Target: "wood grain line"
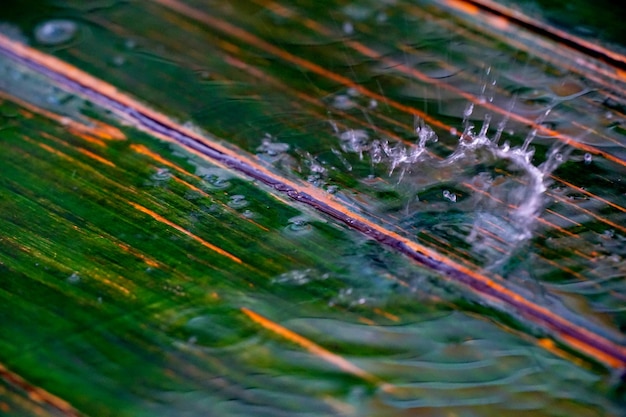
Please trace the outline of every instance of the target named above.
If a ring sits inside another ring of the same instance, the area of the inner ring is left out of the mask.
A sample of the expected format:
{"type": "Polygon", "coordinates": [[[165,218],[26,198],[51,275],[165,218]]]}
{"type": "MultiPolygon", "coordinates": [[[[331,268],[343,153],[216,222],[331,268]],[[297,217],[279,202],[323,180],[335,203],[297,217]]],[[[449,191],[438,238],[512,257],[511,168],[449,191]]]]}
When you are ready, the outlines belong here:
{"type": "MultiPolygon", "coordinates": [[[[0,53],[36,71],[76,94],[80,94],[97,104],[110,110],[138,128],[164,140],[176,143],[216,163],[266,185],[279,194],[286,196],[346,225],[350,228],[387,246],[420,264],[437,272],[444,278],[461,286],[478,297],[485,303],[501,311],[526,320],[550,332],[553,337],[575,349],[582,354],[608,367],[622,370],[626,368],[626,348],[604,336],[590,322],[583,326],[559,314],[555,309],[542,306],[532,301],[523,289],[499,282],[481,272],[462,265],[428,247],[406,238],[348,209],[330,194],[306,184],[291,181],[269,170],[253,158],[247,156],[240,150],[234,150],[223,145],[213,138],[203,136],[169,119],[164,115],[152,110],[106,83],[56,58],[0,35],[0,53]]],[[[254,36],[209,16],[212,23],[222,25],[225,30],[231,29],[245,33],[245,37],[254,36]]],[[[169,3],[173,0],[161,1],[169,3]]]]}

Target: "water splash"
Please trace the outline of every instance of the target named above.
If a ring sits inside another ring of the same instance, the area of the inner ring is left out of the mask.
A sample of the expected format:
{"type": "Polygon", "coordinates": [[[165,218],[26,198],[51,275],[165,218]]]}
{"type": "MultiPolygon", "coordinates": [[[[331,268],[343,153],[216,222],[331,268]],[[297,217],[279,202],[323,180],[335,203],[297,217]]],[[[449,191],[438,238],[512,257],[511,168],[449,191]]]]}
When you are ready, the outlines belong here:
{"type": "MultiPolygon", "coordinates": [[[[378,137],[365,130],[346,129],[342,131],[333,123],[333,128],[345,154],[357,154],[360,161],[369,158],[372,165],[381,165],[387,168],[388,176],[396,178],[396,190],[405,189],[406,203],[401,221],[406,230],[424,229],[425,213],[436,216],[439,221],[431,225],[441,231],[446,225],[454,229],[455,234],[461,234],[471,253],[484,260],[484,267],[497,267],[503,264],[532,237],[538,219],[545,207],[545,193],[550,182],[550,174],[564,162],[570,150],[561,143],[554,144],[542,157],[536,158],[533,144],[537,136],[537,126],[541,125],[551,113],[551,106],[539,115],[521,144],[515,146],[508,142],[500,143],[508,118],[504,117],[496,126],[495,132],[491,131],[492,115],[486,114],[478,132],[471,121],[474,105],[469,103],[463,114],[463,130],[453,151],[443,159],[428,149],[439,140],[435,131],[420,118],[416,118],[414,126],[414,142],[406,144],[378,137]],[[448,205],[437,205],[431,197],[429,202],[421,202],[419,196],[434,188],[438,188],[439,200],[448,205]],[[415,213],[409,210],[413,200],[421,203],[415,213]],[[544,159],[539,164],[534,159],[544,159]],[[464,190],[458,193],[455,187],[464,190]],[[452,212],[450,203],[455,204],[452,212]]],[[[485,92],[488,101],[489,94],[485,92]]]]}

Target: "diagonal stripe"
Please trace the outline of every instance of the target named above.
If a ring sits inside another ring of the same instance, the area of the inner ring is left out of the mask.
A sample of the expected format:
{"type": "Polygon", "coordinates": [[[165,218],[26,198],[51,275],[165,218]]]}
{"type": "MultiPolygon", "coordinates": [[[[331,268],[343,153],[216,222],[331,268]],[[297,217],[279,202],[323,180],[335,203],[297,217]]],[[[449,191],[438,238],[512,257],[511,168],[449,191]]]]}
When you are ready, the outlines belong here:
{"type": "Polygon", "coordinates": [[[241,311],[248,316],[251,320],[270,331],[298,345],[324,360],[336,366],[344,371],[376,385],[387,391],[391,390],[393,386],[380,380],[379,378],[360,368],[341,356],[330,351],[310,340],[255,312],[247,308],[243,307],[241,311]]]}
{"type": "Polygon", "coordinates": [[[237,152],[169,120],[166,116],[150,109],[106,83],[58,59],[0,36],[0,52],[50,78],[64,87],[84,96],[119,115],[139,128],[159,138],[185,146],[189,150],[223,166],[263,183],[277,192],[312,208],[385,245],[430,269],[439,272],[442,277],[462,286],[496,309],[521,317],[551,332],[554,337],[592,358],[610,367],[621,369],[626,368],[626,348],[593,331],[525,298],[523,290],[505,286],[502,282],[462,265],[431,249],[408,239],[348,209],[339,201],[332,196],[307,184],[296,183],[270,171],[251,158],[247,158],[241,150],[237,152]]]}

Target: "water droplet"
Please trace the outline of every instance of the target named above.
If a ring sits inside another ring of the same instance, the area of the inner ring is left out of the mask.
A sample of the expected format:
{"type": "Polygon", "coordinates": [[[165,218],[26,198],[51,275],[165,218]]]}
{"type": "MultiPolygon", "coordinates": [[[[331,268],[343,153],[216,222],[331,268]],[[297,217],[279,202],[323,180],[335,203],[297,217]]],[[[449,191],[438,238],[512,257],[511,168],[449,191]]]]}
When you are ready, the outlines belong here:
{"type": "Polygon", "coordinates": [[[249,210],[245,210],[242,214],[243,216],[247,218],[251,218],[255,217],[255,213],[249,210]]]}
{"type": "Polygon", "coordinates": [[[357,105],[356,104],[348,95],[341,94],[334,97],[332,105],[336,108],[340,110],[348,110],[353,108],[357,105]]]}
{"type": "Polygon", "coordinates": [[[589,164],[592,162],[592,155],[589,153],[585,153],[584,156],[584,163],[588,165],[589,164]]]}
{"type": "Polygon", "coordinates": [[[35,29],[35,38],[40,44],[52,46],[62,44],[69,41],[77,34],[78,26],[75,22],[68,20],[55,19],[39,24],[35,29]]]}
{"type": "Polygon", "coordinates": [[[453,193],[448,190],[444,190],[443,193],[443,197],[447,199],[452,202],[456,202],[457,201],[457,197],[455,193],[453,193]]]}
{"type": "Polygon", "coordinates": [[[472,115],[474,107],[474,105],[473,103],[469,103],[466,107],[463,113],[464,117],[468,118],[472,115]]]}
{"type": "Polygon", "coordinates": [[[220,189],[224,189],[230,186],[230,182],[226,180],[215,174],[209,174],[204,177],[204,179],[208,185],[212,188],[220,189]]]}
{"type": "Polygon", "coordinates": [[[135,49],[136,45],[137,47],[137,42],[133,39],[129,39],[131,38],[127,39],[126,39],[124,43],[125,48],[130,50],[135,49]]]}
{"type": "Polygon", "coordinates": [[[313,229],[309,222],[308,218],[302,215],[293,217],[288,220],[288,226],[286,227],[286,231],[291,234],[301,235],[309,233],[313,229]]]}
{"type": "Polygon", "coordinates": [[[74,272],[67,278],[67,282],[71,284],[75,284],[79,282],[81,278],[77,272],[74,272]]]}
{"type": "Polygon", "coordinates": [[[241,195],[237,194],[239,195],[234,195],[230,197],[230,201],[228,203],[229,206],[233,208],[242,208],[248,205],[248,203],[244,195],[241,195]]]}
{"type": "Polygon", "coordinates": [[[275,142],[272,136],[267,133],[262,140],[262,144],[256,148],[257,152],[264,153],[270,156],[277,156],[288,151],[290,147],[290,145],[286,143],[275,142]]]}
{"type": "Polygon", "coordinates": [[[158,168],[156,172],[151,176],[151,179],[158,182],[163,182],[169,180],[172,176],[171,172],[166,168],[158,168]]]}
{"type": "Polygon", "coordinates": [[[305,269],[301,270],[295,270],[284,273],[273,279],[271,283],[281,284],[298,285],[302,285],[306,284],[312,280],[314,274],[312,269],[305,269]]]}
{"type": "Polygon", "coordinates": [[[120,55],[117,55],[113,57],[111,61],[114,66],[119,66],[117,67],[124,65],[126,62],[126,58],[120,55]]]}
{"type": "Polygon", "coordinates": [[[348,21],[347,21],[343,23],[342,29],[344,33],[348,35],[352,35],[354,32],[354,27],[352,23],[348,21]]]}

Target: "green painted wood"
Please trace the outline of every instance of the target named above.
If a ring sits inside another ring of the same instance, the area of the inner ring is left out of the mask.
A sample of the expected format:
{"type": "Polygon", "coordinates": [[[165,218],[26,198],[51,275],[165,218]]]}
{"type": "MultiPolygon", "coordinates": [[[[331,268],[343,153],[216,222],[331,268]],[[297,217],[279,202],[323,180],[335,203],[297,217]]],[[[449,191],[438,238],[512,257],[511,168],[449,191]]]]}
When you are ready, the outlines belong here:
{"type": "MultiPolygon", "coordinates": [[[[558,345],[557,355],[541,346],[550,335],[491,308],[399,255],[247,179],[121,123],[106,111],[5,58],[1,61],[0,202],[0,363],[31,385],[61,399],[83,415],[357,416],[446,415],[620,415],[623,390],[607,370],[558,345]],[[251,320],[241,308],[257,312],[395,387],[393,392],[339,368],[333,363],[251,320]],[[90,142],[66,125],[36,113],[44,109],[89,127],[96,120],[121,130],[125,140],[104,140],[93,129],[90,142]],[[215,245],[243,262],[239,263],[199,242],[215,245]]],[[[315,184],[339,197],[351,209],[470,264],[489,269],[493,255],[477,252],[466,236],[476,198],[462,182],[476,173],[470,165],[456,165],[445,171],[426,166],[409,173],[389,175],[390,166],[346,149],[331,125],[414,141],[413,116],[354,92],[348,87],[153,2],[102,2],[92,6],[76,2],[16,2],[6,9],[4,30],[112,84],[182,122],[190,122],[245,154],[252,154],[285,177],[315,184]],[[55,17],[77,22],[77,33],[66,42],[46,46],[33,37],[36,26],[55,17]],[[442,196],[444,190],[456,192],[456,206],[442,196]]],[[[583,140],[623,158],[622,106],[614,92],[461,25],[457,17],[429,3],[355,6],[340,1],[321,9],[317,3],[284,4],[295,13],[289,19],[255,3],[189,2],[190,6],[246,30],[274,46],[461,130],[467,101],[354,52],[347,42],[352,39],[468,92],[479,93],[486,79],[486,56],[502,91],[494,96],[504,107],[512,94],[522,95],[529,112],[539,109],[566,82],[596,90],[564,102],[556,110],[559,131],[572,135],[579,122],[596,129],[583,140]],[[306,17],[329,29],[329,34],[305,28],[306,17]],[[442,63],[462,71],[454,77],[442,63]]],[[[529,242],[512,256],[503,271],[509,281],[555,298],[556,304],[600,328],[616,341],[623,340],[623,233],[608,223],[623,225],[623,206],[623,168],[600,156],[587,165],[579,149],[554,174],[582,191],[551,181],[543,217],[571,234],[538,223],[529,242]]],[[[0,410],[10,415],[68,415],[59,403],[46,403],[6,376],[0,386],[0,410]]],[[[443,158],[457,146],[457,137],[434,125],[440,140],[428,149],[443,158]]],[[[511,122],[509,140],[518,145],[529,131],[523,123],[511,122]]],[[[541,139],[536,145],[538,164],[550,144],[541,139]]],[[[471,117],[479,125],[484,112],[477,110],[471,117]]],[[[493,170],[510,168],[493,163],[493,170]]]]}

